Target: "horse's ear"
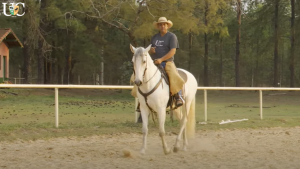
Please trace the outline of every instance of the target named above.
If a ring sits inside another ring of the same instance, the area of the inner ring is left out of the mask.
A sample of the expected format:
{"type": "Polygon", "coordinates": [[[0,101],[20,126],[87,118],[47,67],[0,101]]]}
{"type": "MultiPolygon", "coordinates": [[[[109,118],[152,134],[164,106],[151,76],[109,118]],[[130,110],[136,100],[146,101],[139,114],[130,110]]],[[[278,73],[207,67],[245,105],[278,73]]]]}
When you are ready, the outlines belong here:
{"type": "Polygon", "coordinates": [[[146,53],[147,51],[148,53],[151,48],[152,44],[151,44],[145,49],[146,53]]]}
{"type": "Polygon", "coordinates": [[[137,48],[133,47],[130,43],[130,48],[133,54],[134,52],[135,54],[136,49],[137,48]]]}

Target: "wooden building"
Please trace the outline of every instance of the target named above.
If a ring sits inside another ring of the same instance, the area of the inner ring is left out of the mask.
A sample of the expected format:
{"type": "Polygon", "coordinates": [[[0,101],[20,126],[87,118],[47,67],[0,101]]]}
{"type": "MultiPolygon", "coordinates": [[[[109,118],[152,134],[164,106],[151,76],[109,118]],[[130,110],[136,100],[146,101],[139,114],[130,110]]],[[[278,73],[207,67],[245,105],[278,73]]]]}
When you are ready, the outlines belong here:
{"type": "Polygon", "coordinates": [[[15,47],[23,47],[22,43],[20,41],[13,31],[10,29],[4,28],[6,29],[0,29],[0,83],[1,83],[9,78],[9,49],[15,47]]]}

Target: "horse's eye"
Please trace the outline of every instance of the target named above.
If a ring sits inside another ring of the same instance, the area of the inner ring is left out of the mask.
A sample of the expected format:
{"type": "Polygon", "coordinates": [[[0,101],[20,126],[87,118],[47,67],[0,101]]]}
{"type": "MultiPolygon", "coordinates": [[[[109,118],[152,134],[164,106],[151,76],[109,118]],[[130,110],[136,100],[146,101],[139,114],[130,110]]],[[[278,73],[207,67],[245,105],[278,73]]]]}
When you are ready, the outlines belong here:
{"type": "Polygon", "coordinates": [[[145,59],[143,62],[144,63],[146,63],[145,59]]]}

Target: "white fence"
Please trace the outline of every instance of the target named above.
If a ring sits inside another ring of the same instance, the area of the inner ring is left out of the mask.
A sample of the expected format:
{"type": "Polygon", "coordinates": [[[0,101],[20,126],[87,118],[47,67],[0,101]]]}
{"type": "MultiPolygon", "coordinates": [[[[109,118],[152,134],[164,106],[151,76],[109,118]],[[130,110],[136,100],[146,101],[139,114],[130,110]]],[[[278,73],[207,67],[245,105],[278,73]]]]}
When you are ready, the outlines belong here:
{"type": "MultiPolygon", "coordinates": [[[[133,86],[128,86],[108,85],[99,85],[101,86],[93,85],[30,85],[10,84],[0,84],[0,88],[50,88],[54,88],[55,90],[55,126],[59,128],[59,107],[58,100],[59,96],[58,89],[62,88],[69,89],[132,89],[133,86]]],[[[256,87],[199,87],[196,89],[200,90],[204,90],[204,118],[206,122],[207,120],[207,90],[238,90],[259,91],[259,96],[260,114],[260,118],[263,119],[263,102],[262,91],[275,91],[273,90],[280,91],[300,91],[300,88],[272,88],[262,87],[264,88],[256,87]]],[[[137,122],[137,118],[138,116],[137,112],[135,112],[135,122],[137,122]]],[[[137,105],[136,103],[135,108],[136,110],[137,105]]],[[[137,98],[135,102],[137,103],[137,98]]]]}

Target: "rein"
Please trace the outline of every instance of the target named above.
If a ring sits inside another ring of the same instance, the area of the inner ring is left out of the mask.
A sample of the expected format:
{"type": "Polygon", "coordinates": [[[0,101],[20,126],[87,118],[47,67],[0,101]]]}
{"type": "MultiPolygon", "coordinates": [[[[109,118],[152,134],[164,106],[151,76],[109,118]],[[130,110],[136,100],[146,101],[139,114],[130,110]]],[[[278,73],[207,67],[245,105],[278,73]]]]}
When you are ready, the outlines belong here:
{"type": "MultiPolygon", "coordinates": [[[[145,82],[144,82],[145,80],[144,81],[145,77],[145,74],[147,70],[148,64],[147,60],[148,56],[146,59],[146,67],[143,74],[143,82],[145,83],[148,83],[156,74],[158,70],[158,67],[157,69],[153,76],[148,80],[145,82]]],[[[133,66],[133,71],[135,76],[135,70],[133,66]]]]}
{"type": "MultiPolygon", "coordinates": [[[[147,81],[144,83],[147,83],[154,77],[158,70],[158,67],[154,75],[147,81]]],[[[144,81],[144,77],[143,75],[143,79],[144,81]]],[[[146,70],[146,69],[145,68],[145,70],[146,70]]],[[[145,73],[144,72],[144,74],[145,74],[145,73]]]]}

